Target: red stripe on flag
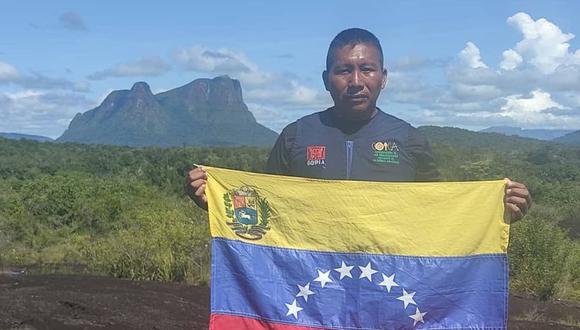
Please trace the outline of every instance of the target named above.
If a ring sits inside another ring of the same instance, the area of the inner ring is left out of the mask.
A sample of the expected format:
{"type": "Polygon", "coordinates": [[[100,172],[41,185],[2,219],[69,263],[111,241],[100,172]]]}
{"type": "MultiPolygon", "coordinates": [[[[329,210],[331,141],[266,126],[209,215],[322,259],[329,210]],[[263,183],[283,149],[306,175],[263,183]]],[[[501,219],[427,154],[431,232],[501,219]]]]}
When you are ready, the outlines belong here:
{"type": "Polygon", "coordinates": [[[209,330],[242,330],[246,329],[257,330],[309,330],[315,329],[320,330],[321,328],[306,327],[286,324],[277,323],[251,318],[231,315],[217,314],[212,314],[210,318],[209,330]]]}

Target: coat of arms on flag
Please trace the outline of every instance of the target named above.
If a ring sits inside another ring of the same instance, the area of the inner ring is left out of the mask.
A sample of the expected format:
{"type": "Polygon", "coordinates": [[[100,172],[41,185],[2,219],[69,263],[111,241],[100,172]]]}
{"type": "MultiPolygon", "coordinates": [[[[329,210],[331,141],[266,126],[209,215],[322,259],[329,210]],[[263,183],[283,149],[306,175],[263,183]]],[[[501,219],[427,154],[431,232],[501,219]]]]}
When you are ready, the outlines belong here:
{"type": "Polygon", "coordinates": [[[229,220],[228,224],[239,237],[249,240],[259,240],[269,229],[268,225],[270,216],[270,208],[267,200],[259,195],[255,188],[247,186],[242,187],[228,191],[223,194],[223,198],[225,209],[225,213],[229,220]]]}
{"type": "Polygon", "coordinates": [[[389,183],[317,180],[259,174],[207,167],[208,175],[207,189],[212,246],[211,311],[210,329],[267,329],[286,330],[309,329],[505,329],[507,322],[508,271],[506,253],[510,226],[503,221],[503,207],[504,181],[433,183],[389,183]],[[268,232],[256,230],[257,226],[267,226],[268,232]]]}

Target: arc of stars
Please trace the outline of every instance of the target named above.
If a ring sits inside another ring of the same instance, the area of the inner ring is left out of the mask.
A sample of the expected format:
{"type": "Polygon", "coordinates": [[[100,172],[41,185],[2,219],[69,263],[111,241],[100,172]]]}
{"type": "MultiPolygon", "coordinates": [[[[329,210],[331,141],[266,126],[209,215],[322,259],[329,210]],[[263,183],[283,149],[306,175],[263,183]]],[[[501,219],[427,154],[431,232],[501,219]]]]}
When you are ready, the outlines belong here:
{"type": "MultiPolygon", "coordinates": [[[[304,309],[297,304],[297,298],[302,297],[306,303],[310,295],[315,295],[314,291],[310,290],[310,286],[311,282],[307,282],[304,286],[297,284],[299,291],[291,304],[285,304],[288,310],[286,316],[292,315],[296,319],[298,319],[298,313],[304,309]]],[[[424,316],[428,313],[420,311],[414,299],[415,292],[407,292],[403,287],[401,296],[395,299],[402,301],[405,309],[411,304],[416,306],[415,314],[407,316],[414,320],[413,327],[415,327],[419,322],[424,323],[424,316]]],[[[381,273],[383,280],[377,285],[386,287],[388,294],[393,287],[400,287],[400,285],[395,282],[395,272],[389,276],[383,273],[381,273]]],[[[372,275],[379,272],[377,270],[373,269],[370,260],[366,266],[358,266],[361,271],[359,279],[367,278],[372,284],[372,275]]],[[[312,281],[319,282],[323,289],[327,283],[335,282],[330,277],[331,270],[325,271],[317,270],[318,276],[312,281]]],[[[341,267],[332,269],[340,274],[340,280],[346,277],[353,278],[351,271],[356,266],[349,266],[343,261],[341,261],[341,267]]]]}

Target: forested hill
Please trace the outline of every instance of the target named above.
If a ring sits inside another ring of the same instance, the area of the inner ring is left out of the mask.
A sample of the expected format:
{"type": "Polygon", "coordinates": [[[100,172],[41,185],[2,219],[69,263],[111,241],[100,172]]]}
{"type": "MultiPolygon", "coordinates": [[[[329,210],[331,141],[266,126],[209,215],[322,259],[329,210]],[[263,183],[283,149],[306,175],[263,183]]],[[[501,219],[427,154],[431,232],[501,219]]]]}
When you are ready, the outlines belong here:
{"type": "Polygon", "coordinates": [[[453,127],[425,126],[417,127],[422,133],[426,135],[432,144],[443,144],[455,146],[474,147],[484,147],[498,150],[512,150],[517,148],[519,150],[530,150],[544,146],[554,145],[554,143],[547,141],[517,136],[510,136],[498,133],[490,132],[477,132],[459,128],[453,127]]]}
{"type": "Polygon", "coordinates": [[[27,180],[48,175],[52,176],[73,173],[107,177],[116,176],[136,179],[178,194],[182,194],[182,187],[185,173],[196,164],[213,165],[227,168],[240,169],[259,172],[263,170],[269,149],[252,147],[237,147],[233,148],[219,147],[210,148],[200,147],[187,147],[165,148],[156,147],[138,148],[108,145],[92,145],[73,143],[41,143],[34,141],[22,140],[18,141],[0,138],[0,179],[8,179],[27,180]]]}
{"type": "Polygon", "coordinates": [[[48,137],[35,135],[16,133],[10,133],[0,132],[0,137],[11,139],[19,140],[22,139],[38,141],[42,142],[47,141],[54,141],[54,140],[48,137]]]}
{"type": "Polygon", "coordinates": [[[565,135],[554,140],[554,141],[562,143],[572,144],[576,145],[580,145],[580,130],[573,132],[565,135]]]}
{"type": "Polygon", "coordinates": [[[481,132],[494,133],[498,133],[510,136],[514,135],[522,137],[537,139],[542,140],[553,140],[569,133],[573,132],[573,130],[558,129],[525,129],[520,127],[504,126],[494,126],[478,131],[481,132]]]}

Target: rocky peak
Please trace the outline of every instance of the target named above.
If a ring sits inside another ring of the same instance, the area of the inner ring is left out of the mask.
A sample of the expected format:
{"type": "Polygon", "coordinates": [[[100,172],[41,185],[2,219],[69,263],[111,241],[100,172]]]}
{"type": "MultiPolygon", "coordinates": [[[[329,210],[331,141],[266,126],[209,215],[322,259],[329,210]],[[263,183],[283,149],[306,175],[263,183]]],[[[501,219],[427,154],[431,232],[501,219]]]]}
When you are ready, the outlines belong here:
{"type": "Polygon", "coordinates": [[[232,109],[238,109],[243,102],[241,86],[238,80],[232,79],[226,75],[225,76],[221,76],[211,79],[210,84],[208,84],[209,89],[208,92],[208,102],[210,106],[219,109],[229,110],[232,109]]]}
{"type": "Polygon", "coordinates": [[[153,95],[150,89],[150,86],[145,82],[136,82],[131,89],[131,94],[132,94],[138,97],[153,97],[153,95]]]}
{"type": "Polygon", "coordinates": [[[150,89],[149,85],[145,82],[136,82],[133,86],[129,92],[127,100],[127,105],[131,107],[140,108],[154,104],[156,101],[154,96],[150,89]]]}
{"type": "Polygon", "coordinates": [[[186,109],[197,109],[201,108],[210,109],[214,112],[227,111],[243,111],[247,110],[247,106],[243,103],[242,89],[239,81],[226,76],[220,76],[212,79],[205,78],[197,79],[181,87],[156,95],[156,96],[162,103],[169,99],[173,100],[177,99],[181,100],[181,106],[186,109]]]}

